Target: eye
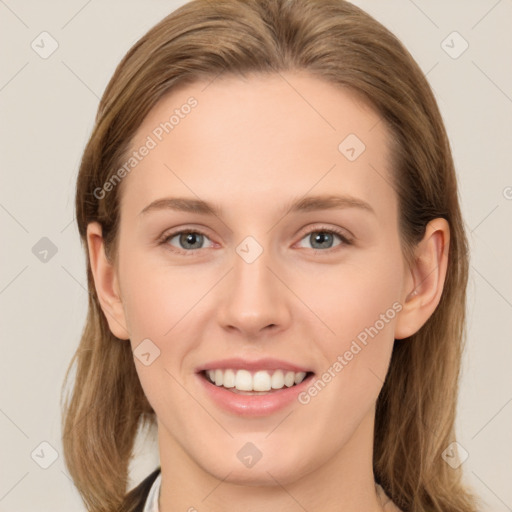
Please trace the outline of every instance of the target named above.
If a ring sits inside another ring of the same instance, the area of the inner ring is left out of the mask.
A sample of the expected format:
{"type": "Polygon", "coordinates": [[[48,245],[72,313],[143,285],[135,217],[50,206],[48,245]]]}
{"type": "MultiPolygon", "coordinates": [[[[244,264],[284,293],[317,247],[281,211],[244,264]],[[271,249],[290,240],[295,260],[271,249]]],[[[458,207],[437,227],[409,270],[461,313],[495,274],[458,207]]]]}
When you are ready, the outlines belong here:
{"type": "Polygon", "coordinates": [[[191,230],[184,230],[165,235],[160,244],[166,244],[170,245],[178,250],[178,252],[190,252],[195,250],[204,248],[203,245],[204,241],[209,239],[206,235],[200,232],[191,230]]]}
{"type": "MultiPolygon", "coordinates": [[[[312,231],[309,231],[307,235],[301,239],[301,242],[305,240],[311,244],[310,248],[317,250],[328,250],[340,245],[351,245],[352,242],[340,231],[330,228],[331,229],[318,228],[312,231]],[[332,245],[337,237],[341,242],[335,245],[332,245]]],[[[305,247],[301,243],[300,247],[305,247]]]]}

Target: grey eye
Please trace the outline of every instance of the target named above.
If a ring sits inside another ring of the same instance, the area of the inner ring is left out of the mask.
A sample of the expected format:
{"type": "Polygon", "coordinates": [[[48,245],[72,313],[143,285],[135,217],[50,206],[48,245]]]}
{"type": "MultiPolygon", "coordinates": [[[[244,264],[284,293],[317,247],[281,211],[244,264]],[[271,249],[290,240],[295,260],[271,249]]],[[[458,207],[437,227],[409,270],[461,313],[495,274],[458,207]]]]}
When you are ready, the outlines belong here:
{"type": "MultiPolygon", "coordinates": [[[[326,230],[317,230],[309,233],[301,240],[307,240],[311,246],[307,248],[318,249],[329,249],[341,243],[335,244],[335,238],[342,240],[340,235],[330,231],[326,230]]],[[[301,248],[305,246],[301,244],[301,248]]]]}

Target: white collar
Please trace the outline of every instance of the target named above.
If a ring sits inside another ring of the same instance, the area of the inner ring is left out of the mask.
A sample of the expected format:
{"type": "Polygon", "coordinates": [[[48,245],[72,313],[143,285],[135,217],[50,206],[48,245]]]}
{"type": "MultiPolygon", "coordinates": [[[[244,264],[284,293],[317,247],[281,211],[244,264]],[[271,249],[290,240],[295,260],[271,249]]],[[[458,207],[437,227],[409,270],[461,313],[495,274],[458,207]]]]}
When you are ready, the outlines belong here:
{"type": "Polygon", "coordinates": [[[159,498],[161,483],[161,472],[159,472],[151,487],[147,498],[144,507],[143,512],[159,512],[158,498],[159,498]]]}

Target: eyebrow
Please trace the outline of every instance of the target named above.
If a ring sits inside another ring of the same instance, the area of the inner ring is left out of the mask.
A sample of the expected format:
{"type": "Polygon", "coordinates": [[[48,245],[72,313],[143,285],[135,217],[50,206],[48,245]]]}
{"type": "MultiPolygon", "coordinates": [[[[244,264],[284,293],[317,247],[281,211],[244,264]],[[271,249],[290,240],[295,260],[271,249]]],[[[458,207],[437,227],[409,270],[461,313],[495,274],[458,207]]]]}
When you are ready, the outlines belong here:
{"type": "MultiPolygon", "coordinates": [[[[310,196],[295,200],[282,210],[289,213],[318,211],[319,210],[334,209],[357,208],[376,215],[374,209],[366,202],[360,199],[350,196],[322,195],[310,196]]],[[[198,199],[179,197],[173,198],[169,197],[155,200],[144,208],[139,215],[144,215],[152,211],[165,210],[170,210],[207,215],[213,215],[219,217],[222,215],[222,209],[217,205],[198,199]]]]}

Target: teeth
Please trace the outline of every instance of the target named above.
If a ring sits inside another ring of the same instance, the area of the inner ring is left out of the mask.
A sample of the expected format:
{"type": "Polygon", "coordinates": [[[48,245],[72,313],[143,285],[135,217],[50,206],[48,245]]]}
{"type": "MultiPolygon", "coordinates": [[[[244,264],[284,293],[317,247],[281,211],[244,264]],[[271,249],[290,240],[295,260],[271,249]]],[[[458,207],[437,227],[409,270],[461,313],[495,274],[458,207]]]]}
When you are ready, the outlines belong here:
{"type": "Polygon", "coordinates": [[[236,375],[234,371],[232,370],[226,370],[224,373],[223,377],[223,381],[222,385],[227,388],[231,388],[235,387],[236,381],[236,375]]]}
{"type": "Polygon", "coordinates": [[[266,371],[257,371],[252,378],[252,384],[253,390],[260,391],[269,391],[271,388],[271,378],[270,374],[266,371]]]}
{"type": "MultiPolygon", "coordinates": [[[[242,391],[253,391],[253,382],[252,377],[250,372],[245,370],[238,370],[236,374],[235,381],[235,388],[242,391]]],[[[220,370],[216,370],[216,372],[218,371],[220,370]]]]}
{"type": "Polygon", "coordinates": [[[279,370],[278,370],[273,373],[271,381],[271,385],[272,389],[279,389],[283,388],[285,383],[283,371],[279,370]]]}
{"type": "Polygon", "coordinates": [[[290,387],[294,385],[295,381],[295,376],[294,372],[287,372],[284,377],[284,382],[285,386],[290,387]]]}
{"type": "Polygon", "coordinates": [[[253,373],[243,369],[237,370],[229,369],[225,370],[219,369],[206,370],[206,375],[211,382],[218,386],[222,386],[226,388],[234,388],[240,391],[255,391],[260,392],[281,389],[285,387],[290,387],[303,381],[307,372],[297,372],[281,370],[270,371],[260,370],[253,373]]]}

